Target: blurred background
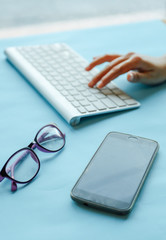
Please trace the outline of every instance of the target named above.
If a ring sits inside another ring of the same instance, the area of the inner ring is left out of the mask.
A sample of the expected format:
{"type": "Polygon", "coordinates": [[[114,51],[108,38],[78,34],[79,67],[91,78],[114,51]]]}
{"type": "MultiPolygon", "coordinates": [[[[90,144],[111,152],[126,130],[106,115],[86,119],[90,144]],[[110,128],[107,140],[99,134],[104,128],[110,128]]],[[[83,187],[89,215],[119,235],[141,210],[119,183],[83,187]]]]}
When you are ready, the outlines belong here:
{"type": "Polygon", "coordinates": [[[65,30],[65,26],[70,29],[74,28],[85,27],[90,24],[90,26],[98,26],[100,22],[102,25],[110,24],[115,22],[122,23],[127,21],[127,18],[129,22],[136,21],[147,19],[157,18],[164,19],[166,18],[166,0],[96,0],[0,0],[0,37],[8,37],[8,35],[25,35],[25,32],[30,34],[34,32],[34,29],[38,30],[45,32],[47,28],[47,31],[65,30]]]}

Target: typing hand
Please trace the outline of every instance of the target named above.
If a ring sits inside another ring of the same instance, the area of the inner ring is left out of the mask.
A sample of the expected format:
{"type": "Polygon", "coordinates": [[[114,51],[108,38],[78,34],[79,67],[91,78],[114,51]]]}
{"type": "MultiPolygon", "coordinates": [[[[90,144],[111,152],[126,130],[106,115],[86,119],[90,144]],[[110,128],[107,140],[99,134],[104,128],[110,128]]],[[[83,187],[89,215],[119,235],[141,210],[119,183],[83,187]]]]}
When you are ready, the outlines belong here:
{"type": "Polygon", "coordinates": [[[134,83],[139,82],[145,84],[153,85],[163,83],[166,79],[166,55],[161,57],[153,57],[141,55],[132,52],[125,55],[107,55],[109,54],[99,57],[95,57],[91,63],[84,69],[88,71],[89,71],[95,67],[96,66],[106,62],[109,62],[109,64],[88,83],[89,87],[93,87],[94,86],[99,82],[98,86],[96,87],[101,88],[108,84],[108,83],[116,78],[122,74],[127,73],[127,80],[134,83]]]}

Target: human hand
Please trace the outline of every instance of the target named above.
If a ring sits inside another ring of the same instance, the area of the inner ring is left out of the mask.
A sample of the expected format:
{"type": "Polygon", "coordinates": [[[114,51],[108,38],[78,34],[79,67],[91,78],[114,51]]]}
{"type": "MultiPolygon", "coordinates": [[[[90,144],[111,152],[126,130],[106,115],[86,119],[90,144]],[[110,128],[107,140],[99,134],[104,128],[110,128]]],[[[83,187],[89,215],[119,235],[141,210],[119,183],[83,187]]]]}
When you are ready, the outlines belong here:
{"type": "Polygon", "coordinates": [[[108,84],[108,83],[116,78],[122,74],[126,73],[128,72],[127,76],[127,80],[134,83],[139,82],[145,84],[152,85],[159,84],[165,81],[166,79],[166,55],[161,57],[153,57],[137,54],[132,52],[125,55],[107,55],[109,54],[99,57],[95,57],[91,63],[84,69],[88,71],[89,71],[95,67],[96,66],[106,62],[110,63],[100,72],[88,83],[89,87],[93,87],[94,86],[99,82],[98,86],[96,87],[101,88],[108,84]]]}

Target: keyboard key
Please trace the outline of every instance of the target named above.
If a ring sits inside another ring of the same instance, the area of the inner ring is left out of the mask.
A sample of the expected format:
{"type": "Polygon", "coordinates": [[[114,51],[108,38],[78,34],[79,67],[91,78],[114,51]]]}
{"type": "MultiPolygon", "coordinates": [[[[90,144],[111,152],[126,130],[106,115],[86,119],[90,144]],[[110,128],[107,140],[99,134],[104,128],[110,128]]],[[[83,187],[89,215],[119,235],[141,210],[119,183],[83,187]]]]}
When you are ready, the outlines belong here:
{"type": "Polygon", "coordinates": [[[104,93],[99,92],[95,94],[95,98],[96,96],[98,99],[102,99],[107,97],[103,94],[104,93]]]}
{"type": "Polygon", "coordinates": [[[69,93],[65,90],[62,90],[61,93],[63,96],[67,96],[68,94],[69,93]]]}
{"type": "Polygon", "coordinates": [[[112,83],[110,83],[106,86],[111,90],[117,89],[117,87],[112,83]]]}
{"type": "MultiPolygon", "coordinates": [[[[50,75],[56,77],[60,75],[56,72],[58,71],[50,71],[49,75],[50,73],[50,75]]],[[[43,67],[43,66],[42,65],[42,67],[43,67]]]]}
{"type": "Polygon", "coordinates": [[[75,81],[71,83],[73,87],[77,87],[81,85],[80,84],[78,81],[75,81]]]}
{"type": "Polygon", "coordinates": [[[65,52],[61,52],[63,53],[61,54],[64,59],[66,59],[70,57],[70,55],[68,51],[63,51],[65,52]]]}
{"type": "Polygon", "coordinates": [[[86,112],[85,108],[81,106],[82,107],[78,107],[77,110],[81,113],[86,113],[86,112]]]}
{"type": "Polygon", "coordinates": [[[99,110],[105,110],[106,108],[106,107],[102,102],[98,101],[94,102],[93,101],[93,105],[99,110]]]}
{"type": "Polygon", "coordinates": [[[61,51],[62,47],[60,44],[56,44],[51,47],[55,50],[54,51],[58,52],[61,51]]]}
{"type": "Polygon", "coordinates": [[[85,91],[81,94],[85,97],[91,96],[93,94],[87,90],[85,91]]]}
{"type": "Polygon", "coordinates": [[[80,92],[76,91],[76,89],[71,89],[73,90],[69,90],[70,95],[75,96],[75,95],[79,95],[79,93],[80,92]]]}
{"type": "Polygon", "coordinates": [[[48,81],[51,81],[55,79],[51,76],[49,75],[48,75],[46,77],[48,81]]]}
{"type": "Polygon", "coordinates": [[[94,112],[98,110],[94,107],[95,106],[90,105],[85,107],[88,112],[94,112]]]}
{"type": "Polygon", "coordinates": [[[65,80],[63,79],[62,79],[58,81],[59,84],[63,86],[65,86],[67,84],[65,80]]]}
{"type": "Polygon", "coordinates": [[[84,86],[80,85],[81,86],[77,86],[76,89],[80,92],[85,91],[86,88],[84,86]]]}
{"type": "Polygon", "coordinates": [[[102,88],[101,93],[103,93],[105,95],[110,95],[112,92],[107,88],[103,89],[102,88]]]}
{"type": "Polygon", "coordinates": [[[83,100],[78,102],[83,106],[87,106],[90,105],[90,102],[85,99],[83,100]]]}
{"type": "Polygon", "coordinates": [[[87,78],[83,78],[79,79],[80,84],[85,84],[86,82],[86,86],[87,85],[89,81],[88,80],[87,78]]]}
{"type": "Polygon", "coordinates": [[[88,101],[92,102],[97,101],[97,98],[93,95],[87,97],[88,101]]]}
{"type": "Polygon", "coordinates": [[[96,88],[88,88],[89,92],[91,92],[92,94],[96,94],[100,91],[96,88]]]}
{"type": "Polygon", "coordinates": [[[67,98],[66,99],[71,102],[74,101],[74,97],[70,95],[65,97],[67,98]]]}
{"type": "Polygon", "coordinates": [[[64,89],[68,91],[68,90],[72,90],[74,88],[70,85],[64,85],[64,89]]]}
{"type": "Polygon", "coordinates": [[[84,100],[84,97],[81,95],[76,95],[74,96],[75,100],[82,101],[80,100],[84,100]]]}
{"type": "Polygon", "coordinates": [[[41,70],[43,71],[40,71],[41,74],[46,77],[48,74],[48,72],[41,70]]]}
{"type": "Polygon", "coordinates": [[[119,97],[123,100],[125,100],[130,98],[127,94],[123,93],[119,94],[118,93],[118,97],[119,97]]]}
{"type": "Polygon", "coordinates": [[[64,88],[60,85],[58,85],[58,87],[56,82],[51,82],[53,86],[55,83],[55,87],[58,91],[62,91],[63,89],[64,88]]]}
{"type": "Polygon", "coordinates": [[[129,105],[134,105],[138,103],[133,99],[126,99],[125,102],[129,105]]]}
{"type": "Polygon", "coordinates": [[[72,105],[77,108],[77,107],[81,106],[80,105],[78,101],[74,101],[73,100],[72,105]]]}
{"type": "Polygon", "coordinates": [[[69,78],[68,76],[66,80],[68,81],[66,82],[71,82],[75,79],[71,76],[69,78]]]}
{"type": "Polygon", "coordinates": [[[117,106],[122,107],[126,105],[126,103],[120,99],[120,98],[115,95],[112,94],[108,96],[117,106]]]}
{"type": "Polygon", "coordinates": [[[119,95],[123,92],[119,89],[117,88],[113,88],[115,89],[111,89],[113,90],[111,91],[117,95],[119,95]]]}
{"type": "Polygon", "coordinates": [[[116,108],[117,107],[116,104],[109,99],[107,98],[103,99],[102,98],[102,102],[109,108],[116,108]]]}

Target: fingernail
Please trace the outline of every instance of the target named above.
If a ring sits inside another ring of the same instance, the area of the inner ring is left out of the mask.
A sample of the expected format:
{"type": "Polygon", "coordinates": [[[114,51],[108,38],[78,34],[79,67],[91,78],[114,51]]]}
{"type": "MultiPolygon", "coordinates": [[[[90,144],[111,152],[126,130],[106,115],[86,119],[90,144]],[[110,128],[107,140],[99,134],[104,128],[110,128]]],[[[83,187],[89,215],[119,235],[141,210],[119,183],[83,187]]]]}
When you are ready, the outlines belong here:
{"type": "Polygon", "coordinates": [[[128,75],[128,79],[129,81],[133,81],[134,79],[134,74],[133,73],[129,73],[128,75]]]}
{"type": "Polygon", "coordinates": [[[99,88],[99,89],[103,87],[103,84],[101,82],[98,86],[97,84],[97,88],[99,88]]]}

